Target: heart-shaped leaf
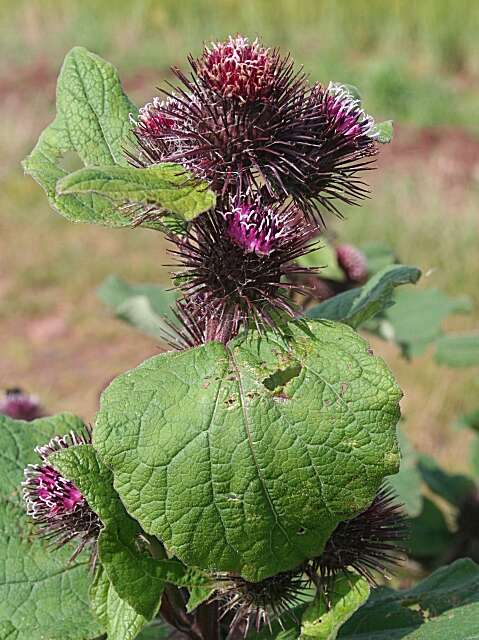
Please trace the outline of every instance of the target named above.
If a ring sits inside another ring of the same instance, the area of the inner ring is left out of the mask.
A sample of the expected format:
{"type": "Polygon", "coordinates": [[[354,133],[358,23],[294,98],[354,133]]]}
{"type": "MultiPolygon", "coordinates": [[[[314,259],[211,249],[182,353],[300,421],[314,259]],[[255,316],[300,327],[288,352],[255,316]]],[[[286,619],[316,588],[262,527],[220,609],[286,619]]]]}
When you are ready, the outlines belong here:
{"type": "Polygon", "coordinates": [[[292,567],[320,553],[337,522],[351,517],[370,505],[384,477],[396,472],[399,458],[395,430],[399,414],[400,391],[383,361],[373,356],[366,342],[347,326],[326,321],[291,324],[288,338],[260,337],[252,332],[227,346],[214,342],[188,351],[166,353],[146,361],[136,369],[117,378],[103,394],[94,435],[94,445],[114,474],[115,487],[126,507],[148,533],[158,536],[172,553],[187,563],[208,570],[237,572],[254,581],[292,567]]]}
{"type": "MultiPolygon", "coordinates": [[[[130,114],[136,115],[137,109],[124,93],[115,68],[103,59],[81,47],[75,47],[66,56],[58,79],[56,101],[57,112],[55,120],[44,130],[31,154],[24,160],[23,167],[44,189],[52,206],[62,215],[75,222],[86,222],[118,227],[131,225],[131,220],[106,198],[94,193],[85,195],[73,194],[62,195],[57,192],[57,183],[69,173],[61,164],[65,154],[75,153],[85,166],[99,165],[106,166],[128,166],[124,148],[132,141],[130,114]]],[[[157,224],[151,223],[151,227],[158,228],[157,224]]]]}

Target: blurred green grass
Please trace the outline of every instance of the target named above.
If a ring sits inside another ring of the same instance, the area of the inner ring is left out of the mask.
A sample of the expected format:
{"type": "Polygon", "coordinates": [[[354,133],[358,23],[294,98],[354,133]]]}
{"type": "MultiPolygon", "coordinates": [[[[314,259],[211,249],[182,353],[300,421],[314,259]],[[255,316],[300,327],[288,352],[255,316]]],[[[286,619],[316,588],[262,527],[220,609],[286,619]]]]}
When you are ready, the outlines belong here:
{"type": "MultiPolygon", "coordinates": [[[[466,293],[472,297],[476,311],[450,322],[451,329],[469,329],[478,325],[479,293],[478,213],[479,197],[479,91],[479,3],[475,0],[421,0],[296,0],[145,0],[108,2],[53,0],[0,0],[0,333],[4,341],[0,361],[0,386],[24,385],[41,395],[53,410],[70,409],[90,418],[95,410],[98,388],[110,377],[156,351],[157,346],[109,317],[95,297],[95,287],[111,272],[130,280],[168,283],[164,241],[154,232],[139,230],[118,231],[73,225],[51,212],[40,188],[22,174],[19,164],[54,114],[54,82],[65,53],[74,45],[84,45],[116,64],[131,96],[140,104],[148,100],[167,76],[170,64],[184,66],[187,52],[200,53],[202,42],[240,32],[292,53],[314,80],[356,83],[364,96],[366,109],[378,118],[393,118],[399,125],[394,141],[373,177],[373,197],[360,208],[346,211],[346,221],[329,223],[340,239],[360,243],[387,242],[405,262],[419,265],[428,275],[423,285],[438,286],[453,294],[466,293]]],[[[387,358],[405,391],[404,408],[413,440],[424,450],[435,453],[450,466],[461,466],[467,444],[447,429],[458,413],[477,408],[477,371],[453,371],[438,368],[427,355],[410,365],[400,360],[393,349],[377,343],[374,348],[387,358]]]]}
{"type": "Polygon", "coordinates": [[[182,64],[186,51],[198,52],[203,42],[238,32],[254,37],[259,34],[266,42],[290,51],[314,78],[328,80],[332,78],[361,86],[367,96],[367,107],[378,114],[420,124],[459,124],[479,131],[477,122],[479,59],[478,55],[479,4],[474,0],[424,0],[413,4],[410,0],[306,0],[153,0],[116,0],[114,5],[96,0],[73,2],[54,0],[2,0],[0,6],[2,17],[1,59],[10,66],[42,64],[55,68],[73,43],[83,45],[116,62],[123,73],[145,69],[164,72],[173,64],[182,64]]]}

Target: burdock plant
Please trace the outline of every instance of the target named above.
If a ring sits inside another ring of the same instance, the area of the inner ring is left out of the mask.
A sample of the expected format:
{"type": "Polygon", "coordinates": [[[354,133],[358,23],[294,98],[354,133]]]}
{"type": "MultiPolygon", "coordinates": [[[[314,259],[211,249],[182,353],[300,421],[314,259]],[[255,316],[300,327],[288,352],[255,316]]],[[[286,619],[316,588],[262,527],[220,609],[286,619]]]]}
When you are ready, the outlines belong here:
{"type": "MultiPolygon", "coordinates": [[[[117,227],[145,226],[168,236],[173,285],[179,293],[175,309],[163,323],[165,343],[173,347],[116,378],[102,394],[101,405],[90,435],[78,419],[64,414],[29,423],[5,423],[15,442],[29,442],[15,449],[18,461],[28,464],[23,487],[30,521],[17,515],[25,533],[17,532],[16,544],[41,546],[44,565],[40,569],[24,549],[26,566],[37,566],[33,580],[44,580],[54,602],[83,603],[82,617],[70,607],[32,607],[13,623],[21,638],[59,637],[82,640],[106,633],[110,639],[134,639],[148,624],[153,638],[160,619],[194,640],[276,636],[284,626],[296,637],[336,637],[309,635],[308,628],[338,628],[368,596],[370,585],[378,583],[400,559],[406,533],[401,508],[385,484],[399,466],[396,431],[401,393],[386,365],[344,319],[343,305],[312,321],[299,301],[318,270],[304,265],[304,258],[319,247],[327,216],[369,195],[365,175],[373,166],[380,142],[387,141],[389,124],[376,125],[351,86],[315,83],[286,55],[240,36],[206,46],[198,58],[189,57],[189,71],[174,70],[174,81],[138,111],[125,95],[112,66],[80,47],[67,55],[58,83],[56,117],[23,165],[45,190],[53,207],[68,219],[117,227]],[[62,155],[74,151],[86,166],[70,174],[61,167],[62,155]],[[31,538],[31,525],[43,538],[31,538]]],[[[365,265],[351,247],[343,246],[337,253],[352,284],[365,281],[365,265]]],[[[377,312],[377,298],[362,297],[361,318],[377,312]]]]}

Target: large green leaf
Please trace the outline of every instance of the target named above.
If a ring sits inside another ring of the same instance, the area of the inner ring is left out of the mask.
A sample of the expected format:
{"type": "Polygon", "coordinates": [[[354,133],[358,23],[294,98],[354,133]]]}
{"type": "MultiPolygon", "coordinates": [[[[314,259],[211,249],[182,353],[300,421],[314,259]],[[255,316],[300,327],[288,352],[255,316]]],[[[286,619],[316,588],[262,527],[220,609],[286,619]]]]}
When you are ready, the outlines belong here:
{"type": "Polygon", "coordinates": [[[99,557],[117,595],[124,600],[140,615],[148,620],[154,616],[158,609],[165,582],[169,582],[186,587],[211,585],[209,578],[200,572],[188,568],[176,559],[155,559],[148,553],[138,547],[138,541],[141,530],[139,524],[128,515],[113,487],[113,477],[111,472],[99,459],[94,449],[89,445],[81,445],[60,451],[50,456],[50,461],[61,473],[78,487],[94,511],[98,514],[105,526],[101,532],[98,544],[99,557]]]}
{"type": "Polygon", "coordinates": [[[91,577],[87,555],[82,555],[74,562],[69,561],[73,550],[71,546],[65,546],[57,550],[48,547],[47,543],[36,536],[20,502],[20,487],[25,466],[41,462],[32,448],[46,443],[54,436],[82,426],[81,420],[69,414],[64,414],[29,422],[15,421],[0,415],[0,436],[2,463],[0,478],[0,564],[2,568],[0,576],[0,637],[13,640],[85,640],[99,636],[102,628],[93,616],[89,603],[88,590],[91,577]]]}
{"type": "Polygon", "coordinates": [[[0,579],[0,626],[9,630],[9,634],[1,637],[10,640],[85,640],[99,636],[102,628],[93,615],[89,604],[88,591],[91,577],[88,557],[81,557],[73,563],[69,561],[73,550],[69,545],[58,550],[49,549],[45,541],[39,540],[20,507],[1,501],[0,506],[0,564],[2,568],[0,579]]]}
{"type": "Polygon", "coordinates": [[[314,307],[307,312],[308,317],[316,319],[322,318],[342,321],[353,327],[357,327],[394,304],[394,288],[402,284],[416,283],[421,274],[419,269],[402,265],[390,265],[375,274],[364,286],[349,290],[325,301],[314,307]]]}
{"type": "Polygon", "coordinates": [[[188,351],[163,353],[116,379],[103,394],[93,440],[106,464],[113,469],[115,486],[127,508],[147,532],[158,536],[171,552],[189,564],[208,570],[236,571],[253,581],[289,568],[321,552],[328,537],[339,521],[351,517],[369,505],[385,476],[397,471],[398,453],[395,428],[399,415],[400,390],[382,360],[373,356],[366,342],[347,326],[326,321],[291,323],[288,338],[261,337],[251,332],[225,346],[214,342],[188,351]]]}
{"type": "Polygon", "coordinates": [[[319,594],[315,600],[311,603],[303,614],[300,640],[336,640],[338,632],[343,625],[368,598],[371,591],[366,580],[355,574],[348,573],[341,575],[335,582],[333,592],[327,604],[324,594],[319,594]]]}
{"type": "Polygon", "coordinates": [[[107,633],[108,640],[134,640],[149,621],[140,615],[124,600],[117,593],[104,569],[100,566],[98,570],[93,584],[90,591],[91,603],[98,618],[102,623],[107,633]]]}
{"type": "Polygon", "coordinates": [[[430,576],[411,589],[397,592],[389,589],[374,590],[370,599],[342,628],[338,637],[342,640],[461,640],[476,639],[479,627],[479,567],[469,559],[464,559],[437,570],[430,576]]]}
{"type": "Polygon", "coordinates": [[[208,188],[208,184],[194,181],[192,177],[187,175],[183,166],[171,163],[164,163],[145,168],[114,166],[92,167],[81,169],[62,178],[57,184],[57,195],[76,194],[84,195],[94,193],[110,198],[119,204],[126,203],[139,203],[147,205],[151,204],[165,213],[170,212],[185,220],[191,220],[201,213],[213,207],[216,201],[215,194],[208,188]]]}
{"type": "Polygon", "coordinates": [[[100,165],[105,166],[128,165],[123,148],[129,143],[131,127],[130,114],[137,114],[137,109],[124,93],[114,67],[96,55],[81,47],[75,47],[66,56],[58,79],[56,100],[57,112],[55,120],[44,130],[31,154],[24,160],[23,167],[44,189],[52,206],[61,214],[74,222],[91,222],[111,226],[130,226],[132,221],[106,198],[97,194],[80,195],[76,194],[61,195],[57,191],[57,183],[69,173],[61,166],[65,155],[75,153],[85,166],[100,165]]]}

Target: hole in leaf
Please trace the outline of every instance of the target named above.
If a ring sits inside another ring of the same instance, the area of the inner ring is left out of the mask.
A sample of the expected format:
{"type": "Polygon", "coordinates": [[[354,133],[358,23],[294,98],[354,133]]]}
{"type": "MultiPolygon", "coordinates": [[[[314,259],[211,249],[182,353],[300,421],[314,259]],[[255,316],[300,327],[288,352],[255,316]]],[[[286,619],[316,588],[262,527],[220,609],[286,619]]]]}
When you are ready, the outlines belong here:
{"type": "Polygon", "coordinates": [[[304,535],[306,533],[306,529],[304,527],[300,527],[297,532],[297,535],[304,535]]]}
{"type": "Polygon", "coordinates": [[[72,151],[66,151],[59,161],[59,166],[67,172],[67,173],[71,173],[78,170],[83,168],[84,165],[79,156],[76,152],[72,151]]]}
{"type": "Polygon", "coordinates": [[[279,387],[283,387],[294,378],[300,374],[301,370],[301,366],[299,365],[294,365],[282,370],[280,368],[276,371],[270,376],[264,379],[262,382],[265,387],[271,391],[273,391],[279,387]]]}

